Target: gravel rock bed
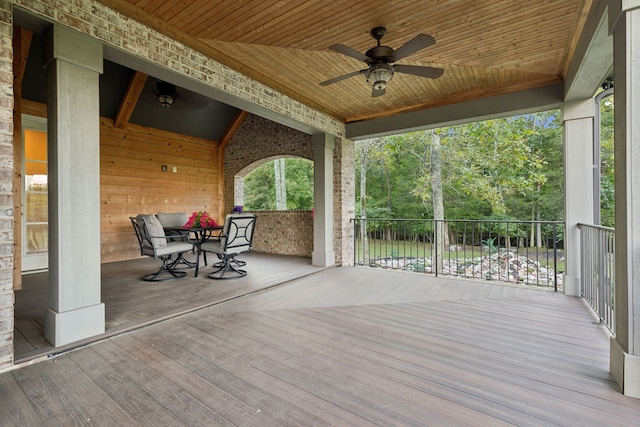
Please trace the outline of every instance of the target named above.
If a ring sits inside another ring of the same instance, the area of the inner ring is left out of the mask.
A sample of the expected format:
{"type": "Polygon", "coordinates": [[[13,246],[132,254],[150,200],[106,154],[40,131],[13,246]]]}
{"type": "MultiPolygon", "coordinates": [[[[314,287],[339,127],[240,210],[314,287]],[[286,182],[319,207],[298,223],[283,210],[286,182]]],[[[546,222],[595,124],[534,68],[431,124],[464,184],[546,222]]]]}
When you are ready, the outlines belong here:
{"type": "MultiPolygon", "coordinates": [[[[517,254],[513,252],[501,252],[468,259],[459,258],[443,259],[442,271],[438,271],[438,274],[499,281],[521,283],[525,285],[531,285],[553,287],[556,273],[553,268],[548,267],[535,260],[517,254]]],[[[392,269],[398,269],[429,273],[434,273],[431,258],[384,258],[371,261],[370,266],[392,269]]],[[[558,286],[562,286],[562,274],[557,273],[558,286]]]]}

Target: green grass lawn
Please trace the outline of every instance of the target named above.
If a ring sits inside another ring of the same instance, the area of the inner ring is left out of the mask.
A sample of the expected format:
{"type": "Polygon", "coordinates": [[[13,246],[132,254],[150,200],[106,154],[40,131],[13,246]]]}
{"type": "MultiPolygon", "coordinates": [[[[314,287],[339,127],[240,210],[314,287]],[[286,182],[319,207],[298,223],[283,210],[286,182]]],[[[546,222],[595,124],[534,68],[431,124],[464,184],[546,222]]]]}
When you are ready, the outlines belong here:
{"type": "MultiPolygon", "coordinates": [[[[361,262],[384,258],[431,258],[435,257],[435,246],[428,242],[392,241],[377,239],[369,239],[369,255],[367,259],[363,260],[363,248],[362,239],[357,239],[355,244],[356,264],[361,262]]],[[[460,262],[489,255],[490,251],[481,246],[461,245],[450,245],[443,251],[442,256],[444,260],[458,260],[460,262]],[[449,250],[455,246],[459,250],[449,250]]],[[[509,250],[514,251],[517,249],[520,256],[527,256],[531,259],[538,259],[541,265],[553,268],[553,255],[550,251],[548,258],[546,248],[520,248],[512,248],[509,250]]],[[[564,260],[559,259],[555,262],[557,271],[564,271],[565,265],[564,260]]]]}

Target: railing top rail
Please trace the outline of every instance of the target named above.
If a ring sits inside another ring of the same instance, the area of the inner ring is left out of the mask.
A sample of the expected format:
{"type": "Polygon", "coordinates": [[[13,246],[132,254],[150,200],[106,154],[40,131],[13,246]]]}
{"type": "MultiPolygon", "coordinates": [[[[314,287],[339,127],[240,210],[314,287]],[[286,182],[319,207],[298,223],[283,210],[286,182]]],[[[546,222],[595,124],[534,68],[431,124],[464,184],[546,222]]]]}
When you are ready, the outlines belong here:
{"type": "Polygon", "coordinates": [[[386,218],[351,218],[350,220],[351,222],[363,220],[370,221],[368,220],[401,222],[408,221],[427,221],[456,222],[481,223],[509,223],[532,224],[557,224],[559,225],[564,224],[564,221],[543,221],[521,220],[480,220],[458,219],[430,219],[426,218],[414,219],[410,219],[402,218],[404,219],[386,218]]]}
{"type": "Polygon", "coordinates": [[[615,228],[607,227],[600,225],[588,224],[582,223],[578,223],[577,226],[579,229],[584,227],[586,228],[590,228],[607,231],[615,232],[615,228]]]}

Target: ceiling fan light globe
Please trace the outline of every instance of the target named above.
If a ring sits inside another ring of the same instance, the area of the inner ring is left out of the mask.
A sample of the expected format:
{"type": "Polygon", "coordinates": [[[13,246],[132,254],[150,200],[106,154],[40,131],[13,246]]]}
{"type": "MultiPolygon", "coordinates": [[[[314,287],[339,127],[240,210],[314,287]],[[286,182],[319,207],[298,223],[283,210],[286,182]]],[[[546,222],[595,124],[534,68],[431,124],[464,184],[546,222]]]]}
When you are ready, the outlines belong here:
{"type": "Polygon", "coordinates": [[[377,90],[382,90],[386,89],[386,86],[387,82],[382,80],[381,80],[373,83],[373,88],[377,90]]]}
{"type": "Polygon", "coordinates": [[[163,94],[162,94],[158,96],[158,101],[160,102],[161,106],[166,108],[170,107],[173,103],[173,97],[169,95],[163,94]]]}
{"type": "Polygon", "coordinates": [[[387,83],[393,76],[393,69],[390,65],[386,64],[377,64],[372,66],[370,70],[366,74],[367,79],[368,83],[378,90],[385,89],[387,83]]]}

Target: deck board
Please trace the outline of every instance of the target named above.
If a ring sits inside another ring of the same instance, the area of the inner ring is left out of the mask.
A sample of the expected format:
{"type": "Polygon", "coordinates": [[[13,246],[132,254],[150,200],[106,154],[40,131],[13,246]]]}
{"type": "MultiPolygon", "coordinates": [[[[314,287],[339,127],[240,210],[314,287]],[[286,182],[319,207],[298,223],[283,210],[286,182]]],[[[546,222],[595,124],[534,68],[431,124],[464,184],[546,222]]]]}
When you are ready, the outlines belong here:
{"type": "Polygon", "coordinates": [[[136,425],[135,419],[127,415],[120,406],[114,402],[89,378],[81,371],[77,367],[70,358],[61,358],[48,363],[35,364],[25,369],[19,369],[11,372],[25,393],[34,410],[42,420],[53,420],[52,424],[63,425],[81,425],[110,420],[113,425],[136,425]]]}
{"type": "Polygon", "coordinates": [[[2,403],[0,406],[0,425],[23,426],[40,425],[44,423],[35,410],[33,404],[24,393],[21,383],[12,375],[0,375],[0,400],[2,403]]]}
{"type": "MultiPolygon", "coordinates": [[[[135,335],[146,346],[153,345],[178,363],[191,369],[199,376],[215,384],[229,393],[251,403],[267,416],[279,418],[285,415],[291,424],[301,425],[310,424],[322,424],[322,419],[318,415],[331,418],[332,412],[326,412],[327,408],[320,402],[312,401],[307,394],[291,387],[283,379],[269,375],[243,360],[244,350],[236,349],[228,343],[212,339],[210,335],[198,328],[193,328],[176,323],[168,326],[162,333],[150,329],[135,335]]],[[[337,421],[346,419],[344,417],[332,418],[337,421]]]]}
{"type": "MultiPolygon", "coordinates": [[[[95,425],[235,425],[252,426],[311,425],[317,426],[534,425],[628,426],[640,420],[640,401],[622,395],[608,371],[609,338],[580,299],[521,285],[446,278],[376,269],[343,267],[318,271],[264,290],[257,283],[233,285],[247,295],[234,294],[222,284],[215,292],[197,281],[185,282],[181,293],[226,299],[202,308],[173,317],[39,363],[0,375],[0,395],[16,406],[20,419],[48,420],[52,426],[78,422],[89,416],[95,425]],[[93,408],[97,401],[104,402],[102,409],[93,408]],[[114,409],[114,418],[103,415],[114,409]]],[[[146,319],[142,312],[152,312],[153,297],[144,298],[135,284],[128,283],[113,303],[112,314],[128,308],[127,295],[145,302],[132,313],[124,313],[122,324],[146,319]]],[[[15,412],[0,408],[0,424],[17,425],[15,412]]],[[[176,291],[160,289],[155,304],[176,291]]],[[[188,297],[177,303],[186,306],[188,297]]],[[[265,271],[264,277],[278,276],[265,271]]]]}
{"type": "MultiPolygon", "coordinates": [[[[279,361],[288,360],[287,369],[312,365],[317,373],[311,376],[312,387],[328,388],[330,393],[343,392],[340,396],[328,397],[316,390],[308,390],[325,399],[332,399],[333,404],[342,405],[352,411],[357,411],[370,422],[397,423],[405,425],[414,423],[423,424],[423,414],[428,411],[431,422],[439,423],[455,421],[468,423],[479,422],[483,419],[479,414],[462,411],[456,411],[453,417],[449,412],[445,418],[440,411],[448,403],[437,397],[417,393],[413,387],[405,382],[401,375],[391,381],[380,381],[380,372],[394,370],[393,366],[386,366],[378,360],[385,358],[367,357],[370,353],[362,348],[354,338],[350,341],[346,350],[343,342],[336,344],[332,338],[309,340],[309,333],[301,333],[296,323],[270,322],[261,316],[257,324],[252,321],[239,333],[243,348],[251,347],[254,353],[264,354],[266,346],[281,350],[282,355],[274,357],[279,361]],[[393,410],[385,404],[391,399],[398,401],[393,410]],[[366,396],[366,400],[354,399],[351,395],[366,396]]],[[[239,316],[228,320],[234,324],[241,323],[239,316]]],[[[299,386],[301,373],[297,373],[295,386],[299,386]]],[[[323,336],[331,330],[325,326],[322,330],[323,336]]]]}
{"type": "MultiPolygon", "coordinates": [[[[76,364],[79,370],[85,373],[88,377],[102,388],[107,395],[127,413],[134,417],[145,414],[145,423],[157,425],[172,425],[178,423],[178,419],[154,397],[157,393],[142,392],[135,382],[128,381],[132,373],[125,364],[118,361],[113,363],[106,360],[108,351],[101,349],[99,353],[92,347],[88,347],[81,353],[74,352],[69,354],[69,358],[76,364]]],[[[137,383],[146,378],[137,371],[133,375],[138,378],[137,383]]]]}
{"type": "MultiPolygon", "coordinates": [[[[162,282],[147,282],[140,280],[140,276],[158,269],[159,262],[148,257],[122,262],[107,263],[102,265],[102,301],[105,305],[105,334],[98,338],[104,338],[214,304],[317,272],[323,268],[312,266],[308,258],[251,253],[242,255],[248,262],[248,276],[239,279],[218,281],[206,278],[206,274],[211,271],[212,267],[202,267],[198,278],[193,277],[193,269],[184,279],[162,282]]],[[[15,316],[16,344],[15,360],[19,363],[59,351],[44,340],[43,324],[44,310],[47,304],[47,273],[36,273],[23,276],[23,289],[16,292],[15,316]]]]}

